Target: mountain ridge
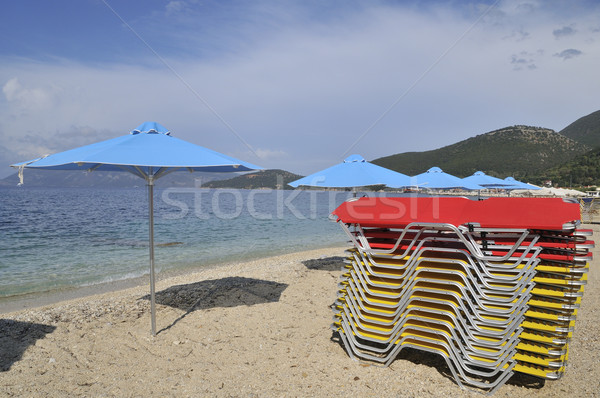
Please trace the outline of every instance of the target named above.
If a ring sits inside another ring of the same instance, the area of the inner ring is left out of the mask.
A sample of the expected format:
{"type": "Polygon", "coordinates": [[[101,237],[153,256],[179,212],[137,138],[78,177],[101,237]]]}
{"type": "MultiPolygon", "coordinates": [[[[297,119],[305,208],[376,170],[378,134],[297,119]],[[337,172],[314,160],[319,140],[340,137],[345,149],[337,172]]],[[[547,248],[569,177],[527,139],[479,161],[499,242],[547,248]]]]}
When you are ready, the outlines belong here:
{"type": "Polygon", "coordinates": [[[466,177],[477,171],[483,171],[488,174],[499,177],[513,176],[517,178],[524,178],[538,175],[544,170],[571,160],[581,154],[587,152],[590,148],[551,129],[524,125],[514,125],[474,136],[456,143],[432,150],[420,152],[407,152],[374,159],[371,163],[410,175],[415,175],[424,172],[431,167],[436,166],[449,173],[461,177],[466,177]]]}
{"type": "Polygon", "coordinates": [[[600,110],[599,110],[578,119],[563,129],[559,133],[584,144],[593,149],[600,147],[600,110]]]}
{"type": "Polygon", "coordinates": [[[208,182],[202,186],[208,188],[222,188],[245,189],[292,189],[288,184],[288,183],[303,177],[302,176],[280,169],[268,169],[249,173],[226,180],[208,182]]]}

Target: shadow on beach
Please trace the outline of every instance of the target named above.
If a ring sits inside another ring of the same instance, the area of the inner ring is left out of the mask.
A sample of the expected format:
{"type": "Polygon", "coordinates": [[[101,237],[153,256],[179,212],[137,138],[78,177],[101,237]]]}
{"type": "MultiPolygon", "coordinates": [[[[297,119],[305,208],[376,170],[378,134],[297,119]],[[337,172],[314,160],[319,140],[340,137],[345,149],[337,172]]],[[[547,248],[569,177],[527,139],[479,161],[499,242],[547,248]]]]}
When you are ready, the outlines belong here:
{"type": "MultiPolygon", "coordinates": [[[[156,303],[187,311],[169,326],[159,332],[170,328],[191,313],[197,310],[242,306],[248,306],[279,301],[281,294],[289,285],[271,281],[240,277],[228,277],[215,280],[208,280],[187,284],[173,286],[156,293],[156,303]]],[[[151,296],[147,295],[141,298],[149,301],[151,296]]]]}
{"type": "MultiPolygon", "coordinates": [[[[423,364],[423,365],[435,368],[440,374],[449,379],[454,381],[454,377],[451,372],[445,360],[441,355],[437,355],[411,348],[404,348],[396,358],[402,360],[407,360],[415,364],[423,364]]],[[[521,373],[515,372],[506,382],[506,384],[533,389],[539,389],[543,387],[545,383],[544,379],[521,373]]]]}
{"type": "Polygon", "coordinates": [[[340,271],[344,266],[344,257],[338,256],[334,256],[330,257],[325,257],[321,258],[302,261],[302,264],[307,268],[311,270],[334,271],[340,271]]]}
{"type": "Polygon", "coordinates": [[[541,389],[545,384],[546,380],[534,376],[516,372],[507,382],[506,384],[511,385],[532,389],[541,389]]]}
{"type": "MultiPolygon", "coordinates": [[[[444,358],[440,355],[435,355],[428,352],[410,348],[406,348],[401,351],[396,359],[399,360],[407,360],[415,364],[421,364],[426,366],[435,368],[440,374],[454,382],[455,379],[444,358]]],[[[508,384],[531,389],[539,389],[543,387],[545,383],[545,380],[529,375],[516,372],[505,382],[508,384]]]]}
{"type": "Polygon", "coordinates": [[[0,319],[0,372],[4,372],[9,370],[13,364],[20,360],[23,354],[28,347],[34,345],[38,339],[42,339],[48,334],[53,332],[56,328],[55,326],[18,321],[7,319],[0,319]]]}
{"type": "MultiPolygon", "coordinates": [[[[441,375],[456,383],[455,379],[447,364],[445,359],[440,355],[433,354],[429,352],[420,350],[410,347],[406,347],[401,350],[389,367],[393,368],[395,361],[408,361],[415,365],[423,365],[427,367],[434,368],[441,375]]],[[[540,390],[545,384],[545,380],[537,377],[521,373],[515,372],[506,382],[506,384],[531,389],[540,390]]],[[[339,332],[334,332],[331,337],[331,341],[338,343],[345,352],[346,350],[342,340],[339,335],[339,332]]],[[[384,366],[380,363],[365,361],[359,361],[365,364],[370,364],[381,367],[384,366]]]]}

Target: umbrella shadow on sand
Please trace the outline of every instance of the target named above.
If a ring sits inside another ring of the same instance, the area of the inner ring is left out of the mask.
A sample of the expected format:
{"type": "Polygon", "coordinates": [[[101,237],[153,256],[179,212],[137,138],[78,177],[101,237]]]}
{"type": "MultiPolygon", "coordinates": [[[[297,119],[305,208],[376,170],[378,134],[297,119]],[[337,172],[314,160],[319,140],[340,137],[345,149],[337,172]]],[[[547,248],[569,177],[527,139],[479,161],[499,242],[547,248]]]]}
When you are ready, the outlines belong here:
{"type": "Polygon", "coordinates": [[[311,259],[303,261],[302,262],[303,265],[310,270],[333,271],[340,271],[344,266],[344,257],[338,256],[332,256],[330,257],[324,257],[316,259],[311,259]]]}
{"type": "MultiPolygon", "coordinates": [[[[173,286],[156,293],[156,303],[187,311],[170,325],[159,331],[159,333],[169,329],[183,319],[189,314],[197,310],[243,306],[248,306],[279,301],[281,294],[289,285],[272,281],[240,277],[227,277],[214,280],[208,280],[187,284],[173,286]]],[[[149,300],[151,295],[147,295],[141,298],[149,300]]]]}
{"type": "Polygon", "coordinates": [[[17,362],[21,359],[23,354],[29,346],[35,345],[36,341],[43,338],[48,334],[53,332],[56,328],[55,326],[28,322],[24,322],[7,319],[0,319],[0,372],[4,372],[9,370],[13,364],[17,362]]]}

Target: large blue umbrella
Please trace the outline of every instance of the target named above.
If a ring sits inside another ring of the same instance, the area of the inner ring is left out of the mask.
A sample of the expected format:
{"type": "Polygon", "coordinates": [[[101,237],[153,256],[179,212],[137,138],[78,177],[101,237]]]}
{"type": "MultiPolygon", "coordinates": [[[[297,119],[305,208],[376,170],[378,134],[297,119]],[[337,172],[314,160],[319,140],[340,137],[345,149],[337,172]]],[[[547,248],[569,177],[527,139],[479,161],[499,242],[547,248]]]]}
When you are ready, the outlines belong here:
{"type": "Polygon", "coordinates": [[[476,184],[481,186],[485,188],[496,188],[503,189],[510,186],[511,184],[505,180],[496,177],[490,176],[486,174],[481,171],[477,171],[472,175],[468,177],[461,179],[464,181],[476,184]]]}
{"type": "Polygon", "coordinates": [[[291,187],[307,186],[341,188],[350,187],[357,187],[383,184],[392,187],[402,187],[411,185],[409,176],[378,166],[366,161],[362,156],[354,154],[348,157],[342,162],[323,170],[289,183],[291,187]]]}
{"type": "Polygon", "coordinates": [[[429,189],[455,189],[478,190],[483,189],[483,187],[479,185],[444,172],[438,167],[433,167],[425,172],[411,178],[412,183],[411,185],[429,189]]]}
{"type": "Polygon", "coordinates": [[[512,177],[507,177],[503,180],[510,186],[504,189],[514,190],[516,189],[533,190],[539,190],[543,188],[523,182],[517,180],[512,177]]]}
{"type": "Polygon", "coordinates": [[[152,334],[156,335],[155,312],[155,293],[153,191],[155,180],[172,172],[181,170],[215,172],[236,172],[260,169],[259,167],[194,144],[173,137],[167,129],[155,122],[146,122],[126,135],[14,165],[11,166],[19,169],[19,177],[22,184],[24,168],[53,170],[112,171],[126,171],[146,180],[148,188],[149,225],[151,318],[152,334]]]}

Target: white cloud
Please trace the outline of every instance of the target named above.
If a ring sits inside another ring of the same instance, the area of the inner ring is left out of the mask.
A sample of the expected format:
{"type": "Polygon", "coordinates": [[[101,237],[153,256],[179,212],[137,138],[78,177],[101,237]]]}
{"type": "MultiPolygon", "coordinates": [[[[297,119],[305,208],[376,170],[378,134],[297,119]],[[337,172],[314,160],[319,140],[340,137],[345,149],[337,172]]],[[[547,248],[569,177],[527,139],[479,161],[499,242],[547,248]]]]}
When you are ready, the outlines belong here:
{"type": "Polygon", "coordinates": [[[174,1],[169,1],[165,7],[166,12],[167,16],[179,13],[183,11],[187,8],[187,5],[185,1],[180,1],[172,0],[174,1]]]}
{"type": "Polygon", "coordinates": [[[10,105],[18,107],[22,111],[35,111],[48,108],[52,105],[52,100],[53,96],[51,92],[41,88],[26,88],[21,85],[18,78],[14,77],[7,81],[4,85],[2,90],[6,99],[10,105]]]}
{"type": "Polygon", "coordinates": [[[255,150],[256,154],[262,160],[280,160],[286,157],[287,156],[289,156],[287,152],[282,150],[275,150],[259,148],[255,150]]]}

